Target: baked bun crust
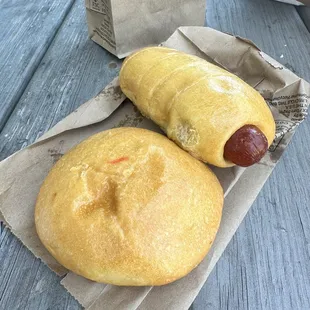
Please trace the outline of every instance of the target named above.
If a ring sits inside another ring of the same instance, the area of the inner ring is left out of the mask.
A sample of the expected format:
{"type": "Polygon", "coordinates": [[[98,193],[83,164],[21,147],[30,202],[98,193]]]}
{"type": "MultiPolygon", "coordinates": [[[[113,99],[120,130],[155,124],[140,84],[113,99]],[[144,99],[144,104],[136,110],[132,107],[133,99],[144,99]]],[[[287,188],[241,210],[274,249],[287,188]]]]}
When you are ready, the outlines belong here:
{"type": "Polygon", "coordinates": [[[202,163],[195,159],[161,134],[142,129],[132,128],[119,128],[105,131],[90,137],[75,147],[61,158],[50,171],[41,188],[37,200],[35,211],[35,220],[37,232],[43,244],[58,262],[70,270],[91,280],[118,285],[140,286],[145,285],[163,285],[185,276],[200,263],[210,248],[219,227],[223,203],[223,191],[215,175],[202,163]]]}
{"type": "Polygon", "coordinates": [[[168,137],[173,140],[182,148],[203,161],[219,167],[229,167],[235,165],[230,161],[226,160],[224,156],[224,147],[226,143],[233,134],[245,125],[253,125],[259,128],[266,137],[269,147],[275,136],[275,123],[271,111],[261,95],[253,88],[236,76],[198,57],[186,54],[173,49],[161,47],[150,47],[138,51],[128,57],[124,62],[120,72],[120,85],[123,92],[138,108],[142,114],[150,118],[155,122],[166,132],[168,137]]]}

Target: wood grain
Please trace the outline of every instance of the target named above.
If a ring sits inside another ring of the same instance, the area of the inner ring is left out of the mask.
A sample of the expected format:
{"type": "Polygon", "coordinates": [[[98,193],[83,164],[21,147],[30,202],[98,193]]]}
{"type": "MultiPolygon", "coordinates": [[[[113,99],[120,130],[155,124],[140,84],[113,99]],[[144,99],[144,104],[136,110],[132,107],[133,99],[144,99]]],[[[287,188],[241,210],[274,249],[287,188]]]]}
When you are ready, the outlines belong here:
{"type": "MultiPolygon", "coordinates": [[[[305,185],[310,181],[309,161],[310,147],[307,142],[310,132],[309,120],[299,129],[287,151],[261,193],[191,308],[196,309],[310,309],[310,272],[309,268],[310,216],[309,211],[310,197],[305,185]]],[[[118,73],[120,61],[87,38],[83,1],[77,1],[54,37],[46,35],[50,45],[46,45],[46,53],[36,58],[36,65],[28,75],[23,85],[24,91],[20,93],[15,107],[0,136],[0,158],[2,159],[32,142],[57,122],[99,91],[118,73]]],[[[305,78],[310,80],[310,70],[305,59],[309,59],[310,45],[310,35],[294,7],[267,0],[224,0],[220,1],[208,0],[207,20],[209,26],[246,37],[253,40],[266,52],[305,78]]],[[[78,304],[59,283],[60,279],[37,259],[6,229],[1,226],[0,245],[0,309],[81,309],[78,304]]],[[[38,41],[32,46],[36,47],[42,41],[38,41]]],[[[46,3],[41,0],[38,8],[46,3]]],[[[10,70],[15,71],[14,65],[10,70]]]]}
{"type": "Polygon", "coordinates": [[[87,33],[84,4],[78,0],[74,5],[71,11],[45,55],[33,76],[1,133],[0,140],[0,160],[1,160],[36,140],[40,136],[59,121],[83,103],[94,96],[118,74],[121,61],[90,40],[87,33]]]}
{"type": "Polygon", "coordinates": [[[207,22],[209,26],[222,31],[232,33],[250,39],[264,51],[294,72],[309,81],[310,79],[309,63],[310,51],[310,34],[296,10],[294,6],[274,1],[266,0],[257,1],[253,0],[225,0],[220,3],[213,0],[209,0],[207,11],[207,22]]]}
{"type": "Polygon", "coordinates": [[[7,0],[2,0],[0,4],[0,90],[1,88],[0,97],[1,106],[0,113],[0,131],[11,113],[14,108],[42,58],[61,24],[71,7],[74,0],[43,0],[39,1],[7,0]]]}
{"type": "MultiPolygon", "coordinates": [[[[194,310],[233,309],[262,309],[267,310],[284,309],[310,309],[310,208],[310,195],[307,184],[310,184],[310,146],[307,141],[310,134],[310,119],[301,125],[287,150],[269,179],[213,271],[192,306],[194,310]]],[[[302,22],[293,6],[271,1],[209,1],[207,14],[208,18],[208,25],[222,31],[230,32],[251,39],[267,53],[310,82],[309,58],[310,46],[310,35],[302,22]]]]}
{"type": "Polygon", "coordinates": [[[43,264],[40,260],[35,258],[32,253],[23,246],[19,240],[10,233],[8,229],[4,228],[0,238],[0,259],[1,263],[0,268],[0,309],[27,309],[31,310],[36,309],[81,309],[80,305],[67,293],[63,289],[59,282],[59,278],[43,264]]]}
{"type": "MultiPolygon", "coordinates": [[[[31,143],[61,119],[97,93],[117,75],[120,67],[120,61],[90,40],[88,38],[85,17],[84,2],[78,1],[74,5],[37,68],[33,76],[1,133],[0,138],[0,158],[3,159],[23,147],[31,143]]],[[[0,309],[51,309],[81,309],[80,305],[67,292],[60,284],[60,279],[37,259],[7,230],[2,227],[0,261],[0,309]]]]}
{"type": "Polygon", "coordinates": [[[296,9],[307,28],[310,33],[310,7],[297,7],[296,9]]]}

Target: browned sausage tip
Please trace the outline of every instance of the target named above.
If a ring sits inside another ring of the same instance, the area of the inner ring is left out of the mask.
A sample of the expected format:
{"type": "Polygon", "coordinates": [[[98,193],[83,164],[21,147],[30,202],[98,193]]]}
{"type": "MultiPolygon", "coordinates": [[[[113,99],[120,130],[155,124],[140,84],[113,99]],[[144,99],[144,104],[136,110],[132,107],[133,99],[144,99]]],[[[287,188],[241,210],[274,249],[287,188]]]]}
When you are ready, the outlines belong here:
{"type": "Polygon", "coordinates": [[[252,165],[258,162],[265,154],[268,148],[268,142],[264,134],[260,129],[253,125],[245,125],[235,132],[231,137],[226,143],[224,149],[224,158],[229,161],[233,162],[235,164],[243,167],[247,167],[252,165]]]}

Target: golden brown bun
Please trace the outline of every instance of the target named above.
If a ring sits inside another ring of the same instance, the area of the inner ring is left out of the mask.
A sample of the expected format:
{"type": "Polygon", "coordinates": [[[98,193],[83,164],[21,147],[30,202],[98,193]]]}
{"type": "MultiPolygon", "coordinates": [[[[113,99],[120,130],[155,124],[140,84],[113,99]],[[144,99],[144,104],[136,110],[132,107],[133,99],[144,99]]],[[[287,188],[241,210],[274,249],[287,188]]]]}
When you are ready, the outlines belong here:
{"type": "Polygon", "coordinates": [[[40,189],[35,210],[35,221],[38,234],[45,247],[62,265],[76,273],[92,280],[119,285],[162,285],[183,277],[199,264],[208,251],[214,239],[220,223],[223,201],[222,189],[215,175],[202,163],[192,157],[164,136],[144,129],[128,128],[118,128],[99,133],[82,142],[61,158],[51,170],[40,189]]]}
{"type": "Polygon", "coordinates": [[[143,49],[131,55],[125,60],[120,73],[120,86],[125,95],[139,108],[142,113],[157,123],[167,134],[175,142],[194,156],[204,161],[220,167],[234,166],[232,162],[225,160],[224,155],[224,147],[229,138],[239,129],[247,124],[256,126],[264,133],[270,146],[275,136],[275,123],[269,108],[259,93],[236,76],[200,58],[171,49],[160,47],[152,47],[143,49]]]}

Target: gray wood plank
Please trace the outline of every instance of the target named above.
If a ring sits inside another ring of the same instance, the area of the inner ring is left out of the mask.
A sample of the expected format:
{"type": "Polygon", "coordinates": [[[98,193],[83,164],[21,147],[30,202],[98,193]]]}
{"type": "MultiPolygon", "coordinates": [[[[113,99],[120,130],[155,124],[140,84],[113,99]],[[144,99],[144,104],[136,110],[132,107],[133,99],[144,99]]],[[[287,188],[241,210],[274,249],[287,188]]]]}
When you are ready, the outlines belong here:
{"type": "Polygon", "coordinates": [[[307,28],[310,33],[310,7],[305,7],[301,6],[303,7],[297,7],[296,9],[307,28]]]}
{"type": "Polygon", "coordinates": [[[71,309],[80,309],[79,304],[68,294],[64,293],[64,289],[59,282],[59,278],[41,262],[33,256],[31,252],[24,248],[20,241],[11,234],[8,229],[4,229],[4,233],[1,235],[0,248],[0,259],[1,263],[0,270],[1,277],[0,278],[0,309],[53,309],[57,307],[62,307],[67,304],[71,306],[71,309]]]}
{"type": "MultiPolygon", "coordinates": [[[[307,141],[310,134],[310,119],[301,125],[288,149],[265,186],[202,289],[192,306],[194,310],[233,309],[262,309],[266,310],[285,309],[303,310],[310,309],[310,249],[309,245],[310,237],[310,194],[307,188],[310,183],[310,146],[307,141]]],[[[309,58],[310,46],[310,35],[293,7],[288,5],[271,1],[239,0],[221,2],[209,0],[207,15],[208,25],[220,30],[233,33],[251,39],[266,52],[310,82],[309,58]]]]}
{"type": "MultiPolygon", "coordinates": [[[[83,1],[77,1],[74,5],[43,58],[0,135],[0,154],[1,160],[30,143],[64,117],[97,93],[117,75],[120,67],[120,61],[90,40],[88,38],[83,1]]],[[[60,279],[41,262],[34,257],[9,231],[5,230],[1,235],[2,244],[0,261],[4,263],[0,267],[0,309],[34,309],[81,309],[80,305],[67,292],[60,284],[60,279]]]]}
{"type": "Polygon", "coordinates": [[[67,19],[39,65],[34,75],[16,107],[12,115],[1,132],[0,141],[0,160],[6,157],[34,141],[51,127],[83,103],[95,95],[118,74],[121,61],[90,40],[88,38],[84,7],[83,3],[77,2],[73,7],[67,19]]]}
{"type": "Polygon", "coordinates": [[[18,101],[32,75],[49,45],[62,22],[69,10],[74,0],[43,0],[39,1],[7,0],[1,0],[0,4],[0,90],[1,88],[0,97],[1,106],[0,113],[0,131],[18,101]]]}
{"type": "MultiPolygon", "coordinates": [[[[308,201],[301,182],[307,182],[309,153],[300,152],[300,146],[305,143],[303,136],[309,136],[309,127],[308,122],[300,129],[288,151],[256,202],[194,304],[193,309],[284,309],[294,302],[294,309],[308,309],[307,296],[309,290],[308,257],[306,243],[309,236],[308,212],[304,205],[308,201]],[[296,192],[301,197],[293,200],[296,192]],[[294,160],[288,161],[288,156],[293,156],[294,160]],[[303,294],[299,298],[297,290],[303,294]],[[291,263],[291,270],[287,267],[291,263]]],[[[0,151],[3,158],[32,142],[47,129],[101,89],[118,71],[119,63],[115,58],[87,39],[86,28],[84,22],[83,4],[77,3],[44,58],[0,136],[0,151]],[[115,61],[117,68],[113,69],[115,61]]],[[[261,1],[257,6],[254,0],[224,1],[219,2],[208,0],[208,24],[221,30],[234,32],[252,39],[268,53],[282,61],[279,49],[288,45],[287,65],[302,75],[310,72],[307,68],[300,67],[302,61],[295,62],[294,57],[302,57],[304,50],[299,44],[305,29],[295,11],[295,15],[291,15],[289,10],[284,11],[270,1],[261,1]],[[288,44],[284,43],[283,34],[280,30],[284,22],[294,30],[288,44]],[[276,16],[277,20],[274,33],[269,35],[267,30],[276,16]],[[284,20],[278,18],[278,12],[284,13],[284,20]],[[301,50],[294,52],[297,45],[301,50]],[[267,37],[262,35],[263,31],[267,33],[267,37]]],[[[20,305],[30,309],[75,309],[79,307],[59,284],[59,278],[52,273],[41,263],[39,267],[24,253],[28,251],[10,234],[4,230],[0,240],[15,240],[16,246],[8,241],[4,242],[1,249],[10,257],[0,270],[0,279],[8,279],[5,283],[0,284],[0,295],[7,309],[15,309],[20,305]],[[37,275],[32,276],[37,269],[37,275]],[[24,280],[28,285],[24,286],[24,280]]]]}
{"type": "Polygon", "coordinates": [[[310,79],[309,63],[310,51],[310,34],[296,10],[294,6],[278,2],[267,0],[256,1],[254,0],[241,0],[221,1],[221,4],[217,4],[215,0],[209,0],[207,10],[207,25],[219,30],[233,33],[249,39],[253,41],[264,51],[290,69],[309,81],[310,79]]]}

